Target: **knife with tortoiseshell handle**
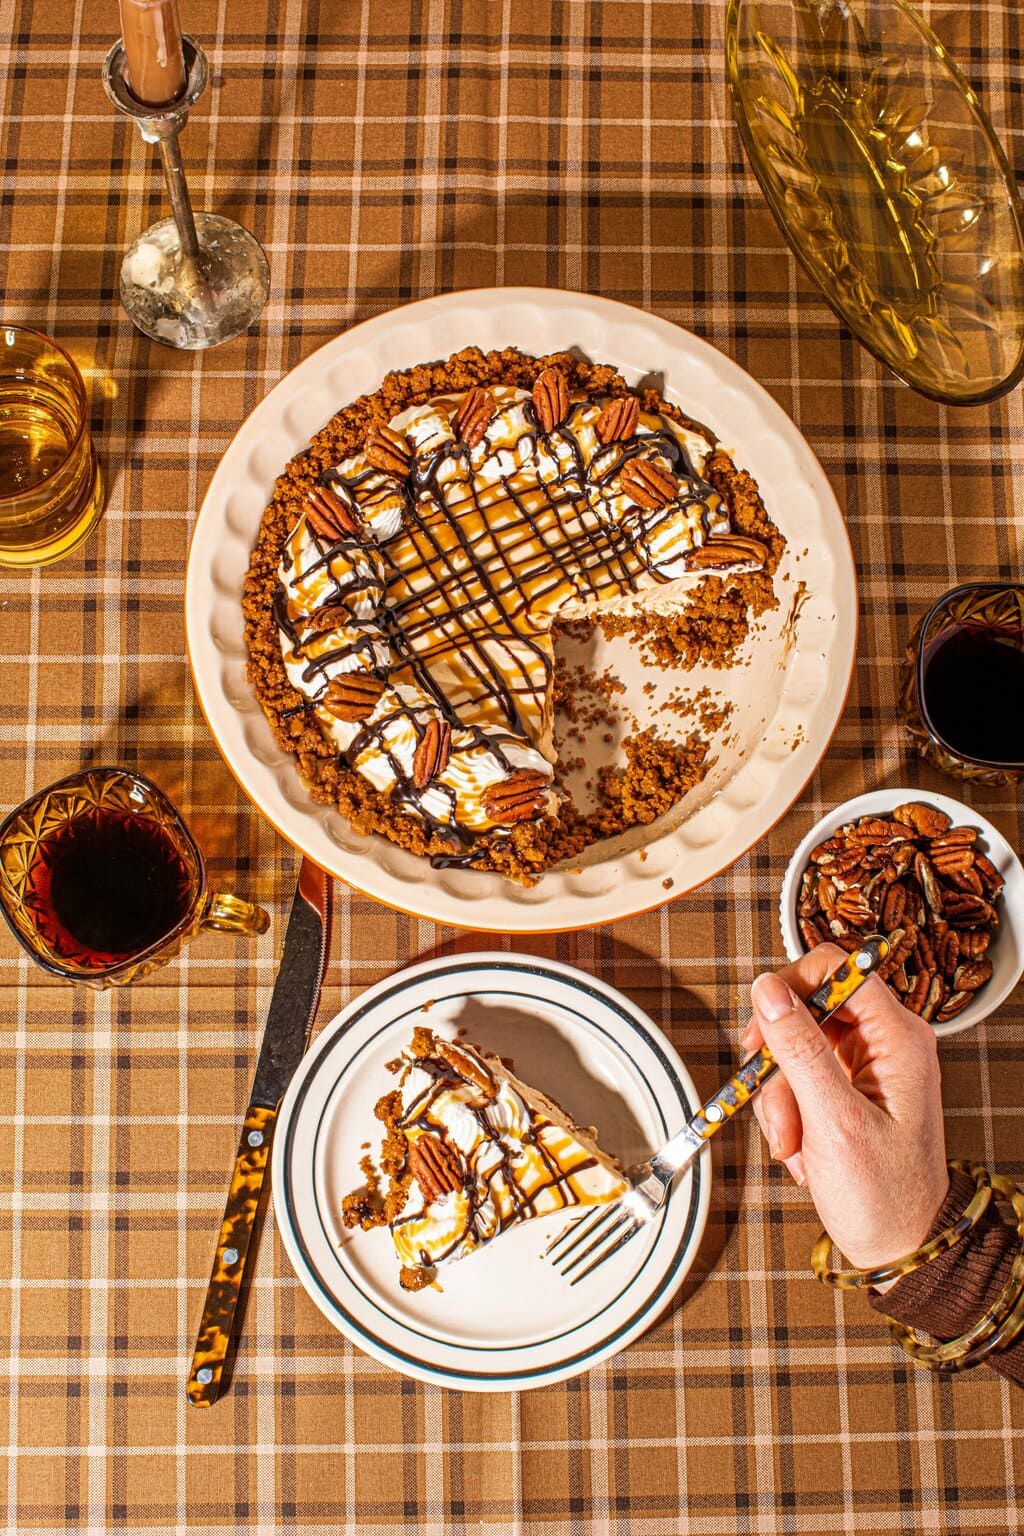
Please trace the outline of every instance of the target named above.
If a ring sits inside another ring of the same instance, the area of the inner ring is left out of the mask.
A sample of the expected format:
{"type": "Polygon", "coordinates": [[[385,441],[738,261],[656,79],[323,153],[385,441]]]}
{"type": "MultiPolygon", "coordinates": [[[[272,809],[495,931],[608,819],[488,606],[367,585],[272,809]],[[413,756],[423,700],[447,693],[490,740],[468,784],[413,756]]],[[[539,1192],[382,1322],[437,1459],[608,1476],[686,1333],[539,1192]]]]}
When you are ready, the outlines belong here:
{"type": "Polygon", "coordinates": [[[263,1190],[278,1106],[302,1057],[317,1007],[326,959],[330,914],[330,878],[305,857],[301,866],[248,1107],[246,1111],[187,1386],[188,1401],[196,1406],[211,1406],[226,1388],[225,1368],[263,1190]]]}

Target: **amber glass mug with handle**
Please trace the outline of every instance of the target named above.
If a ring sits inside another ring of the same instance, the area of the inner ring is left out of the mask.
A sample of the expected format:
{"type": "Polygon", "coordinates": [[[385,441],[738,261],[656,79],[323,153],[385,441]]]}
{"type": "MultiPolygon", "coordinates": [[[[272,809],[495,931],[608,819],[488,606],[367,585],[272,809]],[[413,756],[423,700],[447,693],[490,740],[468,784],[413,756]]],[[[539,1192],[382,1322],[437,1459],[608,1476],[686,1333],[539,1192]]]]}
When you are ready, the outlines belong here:
{"type": "Polygon", "coordinates": [[[141,773],[118,767],[98,767],[75,774],[33,795],[0,824],[0,909],[17,941],[41,967],[64,980],[100,988],[132,982],[172,959],[186,941],[204,927],[254,936],[267,930],[270,916],[262,908],[235,896],[210,892],[202,855],[182,817],[164,793],[141,773]]]}

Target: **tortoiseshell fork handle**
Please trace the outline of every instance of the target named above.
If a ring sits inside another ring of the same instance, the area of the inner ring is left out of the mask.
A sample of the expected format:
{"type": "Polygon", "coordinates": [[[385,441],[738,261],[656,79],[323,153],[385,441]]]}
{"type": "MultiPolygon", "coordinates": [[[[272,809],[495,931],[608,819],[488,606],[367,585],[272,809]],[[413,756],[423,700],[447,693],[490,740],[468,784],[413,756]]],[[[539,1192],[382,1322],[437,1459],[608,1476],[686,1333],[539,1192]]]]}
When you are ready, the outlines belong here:
{"type": "Polygon", "coordinates": [[[889,941],[879,933],[865,938],[860,946],[804,1001],[804,1005],[819,1024],[823,1023],[843,1006],[870,975],[874,973],[890,954],[889,941]]]}
{"type": "MultiPolygon", "coordinates": [[[[682,1135],[707,1140],[745,1104],[772,1073],[777,1070],[777,1064],[768,1047],[763,1045],[695,1114],[682,1135]]],[[[803,1002],[818,1023],[822,1024],[852,996],[888,955],[890,946],[884,936],[872,935],[803,1002]]],[[[659,1160],[664,1159],[669,1147],[659,1154],[659,1160]]]]}
{"type": "Polygon", "coordinates": [[[194,1406],[211,1406],[220,1395],[223,1373],[233,1330],[234,1321],[270,1153],[276,1109],[250,1105],[244,1121],[221,1229],[219,1234],[201,1323],[187,1386],[187,1397],[194,1406]]]}

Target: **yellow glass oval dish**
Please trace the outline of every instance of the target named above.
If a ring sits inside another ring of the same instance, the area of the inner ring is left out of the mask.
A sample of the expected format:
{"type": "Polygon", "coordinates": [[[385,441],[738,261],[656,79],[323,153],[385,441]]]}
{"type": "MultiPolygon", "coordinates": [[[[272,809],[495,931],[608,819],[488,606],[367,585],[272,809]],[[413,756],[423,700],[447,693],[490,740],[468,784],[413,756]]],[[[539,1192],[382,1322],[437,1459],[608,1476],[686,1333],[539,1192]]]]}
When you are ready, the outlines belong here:
{"type": "Polygon", "coordinates": [[[869,351],[916,391],[945,404],[974,404],[1000,397],[1024,376],[1024,218],[1007,159],[975,94],[924,21],[904,0],[730,0],[726,24],[727,73],[738,127],[757,178],[785,237],[831,306],[869,351]]]}

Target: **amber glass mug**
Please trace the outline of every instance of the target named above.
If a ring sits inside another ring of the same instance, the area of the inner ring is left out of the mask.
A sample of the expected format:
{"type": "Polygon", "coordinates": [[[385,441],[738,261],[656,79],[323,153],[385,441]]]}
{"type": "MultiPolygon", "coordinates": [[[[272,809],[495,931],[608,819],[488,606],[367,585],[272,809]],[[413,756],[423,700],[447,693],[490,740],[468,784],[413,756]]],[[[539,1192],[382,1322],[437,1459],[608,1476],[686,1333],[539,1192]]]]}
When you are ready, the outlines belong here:
{"type": "Polygon", "coordinates": [[[99,767],[71,775],[28,799],[0,824],[0,908],[17,941],[40,966],[61,979],[98,988],[132,982],[173,958],[187,940],[204,927],[253,936],[266,931],[270,919],[265,910],[236,896],[209,892],[202,855],[182,817],[163,792],[140,773],[117,767],[99,767]]]}

